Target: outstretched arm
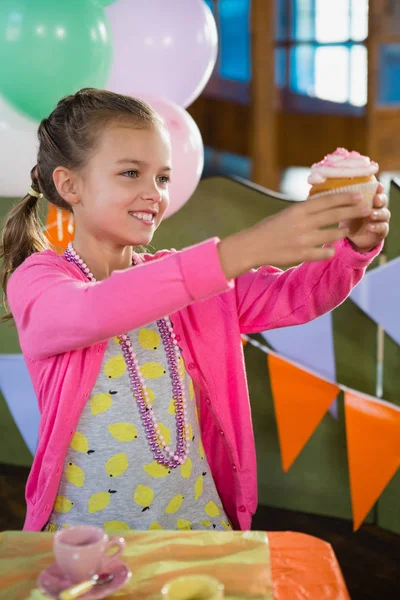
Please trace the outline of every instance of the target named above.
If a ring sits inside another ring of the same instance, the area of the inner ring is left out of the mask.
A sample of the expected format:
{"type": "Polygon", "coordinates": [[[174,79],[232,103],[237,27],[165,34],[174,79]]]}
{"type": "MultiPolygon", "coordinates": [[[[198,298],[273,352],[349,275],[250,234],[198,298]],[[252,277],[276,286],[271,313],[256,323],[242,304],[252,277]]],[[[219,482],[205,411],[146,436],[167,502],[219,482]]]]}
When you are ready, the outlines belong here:
{"type": "Polygon", "coordinates": [[[382,244],[368,253],[359,253],[354,250],[348,240],[344,239],[336,243],[336,254],[330,260],[304,264],[284,271],[271,267],[262,267],[256,271],[252,271],[243,275],[237,279],[235,289],[240,326],[243,333],[254,333],[276,328],[306,323],[332,310],[344,301],[363,276],[367,267],[381,250],[382,244]]]}

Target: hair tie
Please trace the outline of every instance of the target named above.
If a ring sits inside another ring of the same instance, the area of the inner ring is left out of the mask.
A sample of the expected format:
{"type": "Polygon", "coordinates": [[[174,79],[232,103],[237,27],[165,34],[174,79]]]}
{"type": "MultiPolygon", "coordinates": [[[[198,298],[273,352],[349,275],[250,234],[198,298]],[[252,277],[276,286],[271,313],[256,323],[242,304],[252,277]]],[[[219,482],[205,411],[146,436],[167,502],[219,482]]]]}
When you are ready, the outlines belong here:
{"type": "Polygon", "coordinates": [[[42,198],[43,196],[43,194],[34,190],[32,186],[31,186],[28,191],[28,193],[29,195],[38,199],[42,198]]]}

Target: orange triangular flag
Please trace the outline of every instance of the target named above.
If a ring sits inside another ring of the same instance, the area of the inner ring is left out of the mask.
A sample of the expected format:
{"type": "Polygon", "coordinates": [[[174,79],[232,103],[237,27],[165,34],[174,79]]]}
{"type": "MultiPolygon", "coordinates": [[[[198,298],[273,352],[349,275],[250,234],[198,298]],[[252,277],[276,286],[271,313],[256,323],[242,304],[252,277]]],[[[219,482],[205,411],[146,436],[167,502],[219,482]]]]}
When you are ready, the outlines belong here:
{"type": "Polygon", "coordinates": [[[62,252],[65,250],[69,242],[73,240],[75,226],[73,216],[70,212],[60,209],[49,203],[49,206],[45,230],[45,234],[53,248],[62,252]]]}
{"type": "Polygon", "coordinates": [[[396,407],[358,395],[353,392],[345,392],[345,411],[349,474],[354,527],[354,531],[358,529],[362,522],[400,466],[400,410],[396,407]]]}
{"type": "Polygon", "coordinates": [[[287,472],[313,433],[341,389],[336,385],[325,381],[273,355],[268,355],[268,360],[279,438],[283,470],[287,472]]]}

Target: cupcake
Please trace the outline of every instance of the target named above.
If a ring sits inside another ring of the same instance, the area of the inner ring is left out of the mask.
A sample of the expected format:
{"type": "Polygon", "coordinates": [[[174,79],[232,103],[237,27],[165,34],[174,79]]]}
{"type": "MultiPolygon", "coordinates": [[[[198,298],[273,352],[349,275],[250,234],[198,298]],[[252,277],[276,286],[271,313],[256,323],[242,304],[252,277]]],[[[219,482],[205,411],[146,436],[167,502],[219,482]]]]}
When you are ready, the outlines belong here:
{"type": "Polygon", "coordinates": [[[313,197],[340,192],[360,192],[364,197],[366,205],[372,207],[374,197],[376,193],[378,185],[378,181],[375,176],[379,169],[378,163],[372,161],[367,157],[355,151],[349,151],[343,148],[338,148],[334,153],[326,155],[323,160],[312,165],[310,174],[308,178],[308,183],[312,186],[309,192],[309,196],[313,197]]]}

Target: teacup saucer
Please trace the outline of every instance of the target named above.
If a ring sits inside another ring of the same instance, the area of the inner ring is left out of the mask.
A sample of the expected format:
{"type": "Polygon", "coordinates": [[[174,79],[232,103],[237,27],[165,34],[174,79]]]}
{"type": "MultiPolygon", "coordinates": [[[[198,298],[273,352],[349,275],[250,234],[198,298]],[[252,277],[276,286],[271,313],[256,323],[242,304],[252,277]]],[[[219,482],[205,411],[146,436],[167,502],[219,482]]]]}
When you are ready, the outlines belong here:
{"type": "MultiPolygon", "coordinates": [[[[111,573],[114,575],[113,580],[108,583],[94,587],[89,592],[79,597],[83,600],[100,600],[111,595],[128,582],[132,574],[128,567],[120,560],[116,558],[107,561],[107,573],[111,573]]],[[[71,581],[63,572],[57,564],[54,563],[40,573],[37,582],[37,586],[41,592],[56,600],[58,599],[60,593],[64,590],[73,585],[71,581]]]]}

